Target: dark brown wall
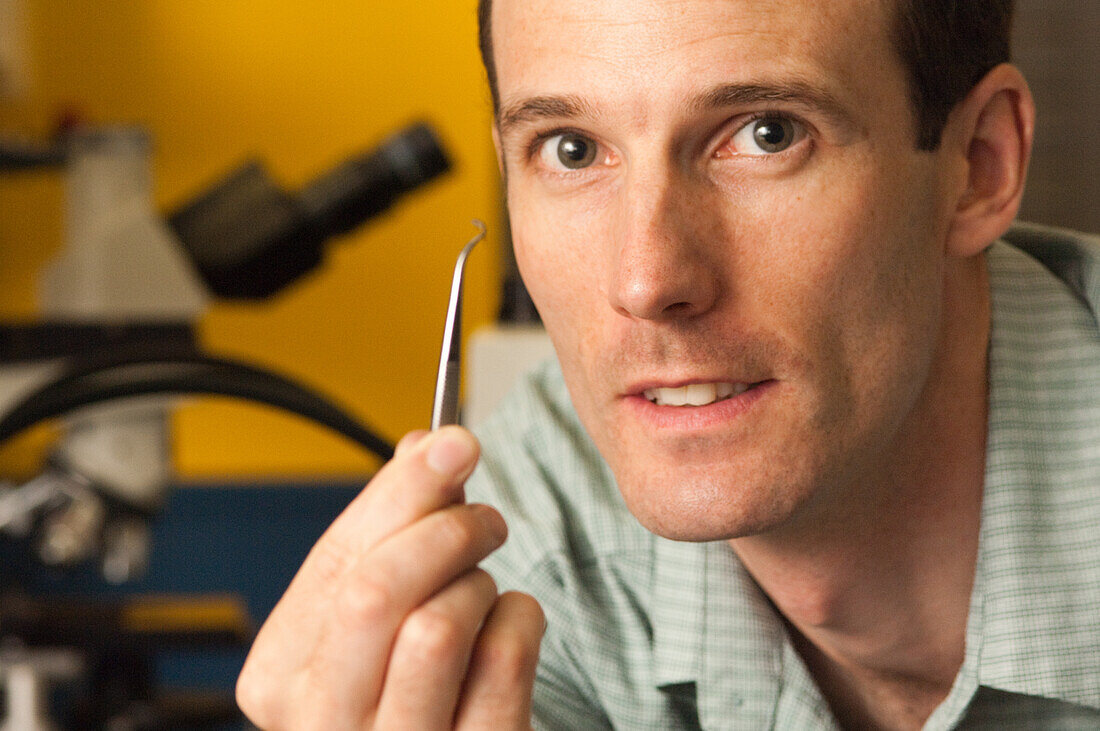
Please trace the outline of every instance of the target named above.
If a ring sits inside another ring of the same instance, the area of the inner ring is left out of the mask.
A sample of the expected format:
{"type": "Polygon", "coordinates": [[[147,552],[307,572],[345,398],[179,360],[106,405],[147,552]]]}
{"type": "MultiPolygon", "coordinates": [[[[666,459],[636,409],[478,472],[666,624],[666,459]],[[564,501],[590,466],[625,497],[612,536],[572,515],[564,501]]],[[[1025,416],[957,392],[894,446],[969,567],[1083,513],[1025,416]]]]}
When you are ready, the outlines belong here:
{"type": "Polygon", "coordinates": [[[1100,233],[1100,66],[1100,0],[1018,0],[1018,17],[1015,35],[1015,59],[1029,79],[1039,109],[1034,154],[1021,219],[1064,226],[1100,233]]]}

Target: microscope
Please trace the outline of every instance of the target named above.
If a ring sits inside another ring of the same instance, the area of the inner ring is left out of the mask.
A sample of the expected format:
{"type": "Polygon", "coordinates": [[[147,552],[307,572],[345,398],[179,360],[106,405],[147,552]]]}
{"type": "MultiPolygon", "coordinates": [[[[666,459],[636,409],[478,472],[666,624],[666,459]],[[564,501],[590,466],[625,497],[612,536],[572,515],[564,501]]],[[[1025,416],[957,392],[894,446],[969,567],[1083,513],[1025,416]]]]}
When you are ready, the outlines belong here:
{"type": "MultiPolygon", "coordinates": [[[[216,394],[275,406],[325,426],[386,460],[394,448],[369,427],[323,395],[269,370],[201,351],[192,326],[213,299],[258,300],[280,292],[322,264],[327,243],[388,209],[405,195],[447,171],[450,164],[433,130],[422,122],[404,128],[367,152],[351,157],[296,191],[284,190],[257,159],[246,162],[189,202],[163,216],[153,207],[149,133],[139,127],[74,127],[48,147],[0,141],[0,174],[46,167],[64,175],[65,246],[41,277],[41,322],[0,324],[0,445],[47,420],[63,424],[40,473],[18,481],[0,473],[0,543],[18,547],[31,563],[51,571],[93,564],[104,582],[119,586],[140,576],[148,564],[152,522],[162,510],[172,482],[167,417],[179,394],[216,394]]],[[[8,577],[0,588],[0,690],[4,711],[0,731],[54,728],[51,685],[82,686],[65,717],[67,725],[94,728],[165,728],[185,718],[189,728],[215,727],[237,714],[231,698],[151,705],[152,652],[171,646],[248,646],[253,628],[242,602],[222,597],[131,597],[109,601],[33,596],[8,577]]]]}

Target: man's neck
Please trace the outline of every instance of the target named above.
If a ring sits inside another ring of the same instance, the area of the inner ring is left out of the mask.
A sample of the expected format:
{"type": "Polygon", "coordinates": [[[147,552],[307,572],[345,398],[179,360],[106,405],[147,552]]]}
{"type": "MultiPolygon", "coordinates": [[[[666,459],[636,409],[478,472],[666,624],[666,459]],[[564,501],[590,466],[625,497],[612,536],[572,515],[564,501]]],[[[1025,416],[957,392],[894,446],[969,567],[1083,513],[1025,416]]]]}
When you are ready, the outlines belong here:
{"type": "Polygon", "coordinates": [[[964,657],[965,630],[977,556],[984,468],[987,409],[987,347],[989,332],[989,293],[984,258],[957,264],[949,273],[940,354],[918,408],[900,432],[898,441],[874,474],[860,475],[859,495],[834,522],[817,520],[811,531],[791,530],[731,540],[733,549],[787,622],[795,645],[841,722],[863,728],[918,728],[948,693],[964,657]]]}

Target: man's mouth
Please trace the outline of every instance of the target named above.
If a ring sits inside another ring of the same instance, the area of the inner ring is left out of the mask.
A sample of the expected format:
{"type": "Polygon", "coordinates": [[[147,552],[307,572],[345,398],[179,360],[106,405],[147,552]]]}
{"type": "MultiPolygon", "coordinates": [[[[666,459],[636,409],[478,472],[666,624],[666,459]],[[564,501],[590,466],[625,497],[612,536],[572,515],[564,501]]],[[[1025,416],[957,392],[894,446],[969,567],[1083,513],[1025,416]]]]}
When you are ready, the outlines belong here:
{"type": "Polygon", "coordinates": [[[735,397],[751,389],[756,384],[740,383],[699,383],[676,387],[660,387],[647,389],[642,393],[646,399],[659,406],[703,406],[735,397]]]}

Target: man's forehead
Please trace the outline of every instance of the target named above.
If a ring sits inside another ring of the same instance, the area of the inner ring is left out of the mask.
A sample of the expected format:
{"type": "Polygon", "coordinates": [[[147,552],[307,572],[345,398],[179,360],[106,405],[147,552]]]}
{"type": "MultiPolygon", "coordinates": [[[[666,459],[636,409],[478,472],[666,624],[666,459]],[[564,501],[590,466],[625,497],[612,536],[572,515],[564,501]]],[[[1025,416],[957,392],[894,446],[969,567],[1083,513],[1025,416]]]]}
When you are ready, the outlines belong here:
{"type": "MultiPolygon", "coordinates": [[[[821,17],[840,18],[851,13],[865,18],[893,16],[901,0],[771,0],[765,2],[759,0],[491,0],[495,16],[504,10],[511,17],[537,25],[569,18],[579,27],[589,23],[617,22],[624,27],[639,24],[653,23],[666,24],[681,19],[724,16],[733,19],[741,10],[751,10],[777,21],[785,17],[798,21],[821,17]]],[[[870,28],[863,26],[852,30],[861,34],[869,33],[870,28]]]]}
{"type": "Polygon", "coordinates": [[[494,55],[501,94],[506,97],[516,84],[560,85],[557,89],[521,89],[524,96],[533,92],[570,93],[570,85],[598,79],[612,85],[634,79],[659,83],[678,72],[704,73],[717,67],[722,74],[739,73],[746,78],[789,68],[803,75],[817,63],[827,67],[847,55],[866,55],[887,48],[885,5],[894,0],[773,0],[764,3],[757,0],[494,0],[493,25],[494,55]]]}

